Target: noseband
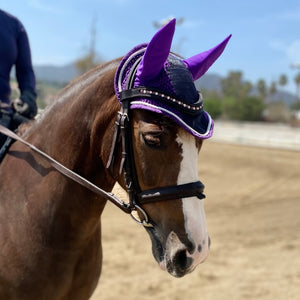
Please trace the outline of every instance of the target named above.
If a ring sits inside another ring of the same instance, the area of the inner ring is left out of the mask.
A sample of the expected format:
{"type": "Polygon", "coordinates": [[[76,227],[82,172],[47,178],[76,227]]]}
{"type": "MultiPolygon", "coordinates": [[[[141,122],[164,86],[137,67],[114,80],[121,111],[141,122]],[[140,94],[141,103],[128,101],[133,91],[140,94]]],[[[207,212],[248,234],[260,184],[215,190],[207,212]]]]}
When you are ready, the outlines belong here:
{"type": "Polygon", "coordinates": [[[185,184],[163,187],[142,191],[139,184],[134,159],[132,139],[132,111],[130,108],[130,103],[133,98],[131,92],[126,91],[120,94],[121,105],[121,109],[116,120],[112,146],[107,166],[107,167],[113,175],[114,165],[118,153],[119,137],[121,137],[122,153],[122,157],[119,170],[119,176],[124,170],[124,176],[127,190],[129,197],[129,204],[132,211],[140,211],[145,218],[141,221],[133,217],[135,221],[146,227],[153,227],[154,222],[150,220],[146,212],[141,207],[142,205],[153,202],[172,200],[181,198],[196,197],[203,200],[206,196],[203,194],[204,186],[202,182],[198,181],[185,184]]]}

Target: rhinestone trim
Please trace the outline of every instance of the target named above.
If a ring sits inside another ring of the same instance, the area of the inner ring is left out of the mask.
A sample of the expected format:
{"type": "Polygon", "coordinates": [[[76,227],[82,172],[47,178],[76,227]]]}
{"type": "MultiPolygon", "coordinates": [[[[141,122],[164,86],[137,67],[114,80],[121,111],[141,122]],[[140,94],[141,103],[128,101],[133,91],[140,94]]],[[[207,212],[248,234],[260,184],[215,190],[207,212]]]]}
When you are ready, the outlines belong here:
{"type": "Polygon", "coordinates": [[[143,88],[139,90],[139,92],[145,94],[154,95],[168,100],[173,102],[174,103],[187,109],[195,111],[199,111],[203,109],[203,105],[202,96],[199,92],[199,99],[202,101],[197,104],[187,104],[170,96],[159,92],[146,89],[143,89],[143,88]]]}

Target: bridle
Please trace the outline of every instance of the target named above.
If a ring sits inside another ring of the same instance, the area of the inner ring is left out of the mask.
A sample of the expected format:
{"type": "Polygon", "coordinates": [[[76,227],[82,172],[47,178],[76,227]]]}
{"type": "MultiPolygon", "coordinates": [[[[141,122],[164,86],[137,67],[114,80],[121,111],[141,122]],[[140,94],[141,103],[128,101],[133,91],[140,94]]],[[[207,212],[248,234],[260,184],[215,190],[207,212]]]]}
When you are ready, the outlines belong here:
{"type": "Polygon", "coordinates": [[[112,146],[109,158],[106,166],[113,175],[114,165],[119,151],[118,144],[121,137],[122,155],[119,171],[119,176],[124,170],[124,175],[126,187],[129,197],[129,205],[132,211],[140,211],[145,219],[141,221],[134,218],[137,222],[147,227],[153,227],[153,223],[148,216],[145,210],[141,208],[142,205],[153,202],[165,201],[196,196],[200,199],[206,198],[204,194],[203,195],[204,186],[201,181],[178,185],[163,187],[142,191],[139,184],[134,159],[132,139],[132,127],[131,123],[132,119],[132,111],[129,107],[132,98],[126,98],[121,95],[121,109],[118,113],[118,116],[115,125],[112,146]]]}
{"type": "Polygon", "coordinates": [[[151,88],[143,87],[134,87],[135,76],[137,71],[138,66],[143,56],[146,49],[146,44],[132,53],[126,60],[122,62],[117,71],[115,79],[116,94],[121,106],[115,123],[115,127],[110,155],[106,166],[110,171],[112,175],[114,171],[114,166],[119,150],[120,138],[122,149],[122,156],[119,168],[119,176],[124,172],[124,176],[126,187],[129,197],[129,205],[132,211],[139,211],[145,218],[141,221],[136,219],[134,220],[146,227],[153,227],[154,223],[148,216],[145,210],[140,207],[145,204],[153,202],[166,201],[182,198],[195,197],[202,199],[206,197],[203,193],[204,187],[203,183],[199,181],[183,184],[163,187],[142,191],[139,184],[135,163],[132,139],[132,110],[130,107],[133,101],[140,98],[154,98],[160,102],[168,102],[176,109],[184,113],[195,114],[203,109],[203,100],[199,94],[199,101],[188,107],[182,105],[181,101],[162,91],[151,88]]]}

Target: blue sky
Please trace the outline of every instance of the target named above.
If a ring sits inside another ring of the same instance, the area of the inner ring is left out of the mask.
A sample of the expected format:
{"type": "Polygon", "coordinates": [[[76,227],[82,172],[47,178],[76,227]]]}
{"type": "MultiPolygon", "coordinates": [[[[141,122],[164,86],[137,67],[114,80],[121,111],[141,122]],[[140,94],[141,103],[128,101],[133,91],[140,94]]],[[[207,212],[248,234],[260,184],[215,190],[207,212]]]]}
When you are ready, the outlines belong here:
{"type": "Polygon", "coordinates": [[[225,0],[187,0],[183,1],[165,0],[0,0],[0,8],[9,12],[19,18],[25,26],[29,36],[32,50],[32,57],[34,65],[48,64],[61,65],[69,63],[84,54],[90,44],[90,34],[92,21],[96,19],[96,49],[103,60],[108,60],[124,55],[136,45],[144,42],[148,42],[156,31],[153,24],[171,16],[178,18],[183,17],[185,21],[177,27],[173,42],[173,50],[186,57],[191,56],[211,48],[220,42],[231,33],[232,37],[224,53],[208,72],[225,75],[231,70],[242,70],[244,78],[255,83],[259,78],[263,78],[269,83],[279,77],[283,73],[287,75],[290,83],[287,88],[294,93],[295,87],[293,79],[300,69],[292,69],[291,64],[300,63],[300,0],[253,0],[249,1],[225,0]]]}

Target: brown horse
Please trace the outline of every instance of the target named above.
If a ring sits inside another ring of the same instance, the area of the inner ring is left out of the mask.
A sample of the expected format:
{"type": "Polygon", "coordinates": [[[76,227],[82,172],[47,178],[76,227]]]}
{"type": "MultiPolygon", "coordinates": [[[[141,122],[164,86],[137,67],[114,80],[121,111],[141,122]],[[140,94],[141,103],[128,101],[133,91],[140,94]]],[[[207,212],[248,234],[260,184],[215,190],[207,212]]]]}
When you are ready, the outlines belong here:
{"type": "MultiPolygon", "coordinates": [[[[41,299],[45,300],[88,299],[92,294],[97,284],[101,271],[102,254],[101,243],[101,215],[107,200],[58,172],[49,164],[48,160],[19,142],[15,142],[0,166],[0,299],[41,299]]],[[[130,137],[136,175],[143,197],[148,198],[144,190],[151,190],[154,198],[132,207],[138,209],[141,220],[150,219],[143,223],[152,241],[154,257],[161,267],[176,277],[180,277],[190,272],[208,256],[209,240],[205,223],[205,215],[202,201],[197,198],[196,193],[175,194],[172,188],[168,198],[156,201],[156,188],[172,187],[176,186],[183,187],[192,182],[198,182],[197,160],[202,141],[192,135],[167,116],[144,109],[133,109],[130,127],[130,137]]],[[[124,177],[124,171],[119,173],[125,148],[117,147],[114,161],[110,170],[106,168],[114,141],[115,124],[120,106],[114,90],[114,79],[116,70],[120,63],[120,58],[96,68],[74,81],[59,94],[54,102],[23,134],[23,138],[55,159],[68,168],[84,177],[106,191],[111,191],[116,181],[124,188],[130,189],[124,177]]],[[[122,137],[116,139],[116,145],[122,144],[122,137]]]]}
{"type": "MultiPolygon", "coordinates": [[[[107,200],[98,196],[57,172],[40,156],[31,151],[25,146],[17,142],[12,147],[0,167],[0,191],[1,195],[0,210],[0,258],[0,299],[88,299],[96,286],[101,270],[101,226],[100,217],[107,200]]],[[[114,94],[113,79],[118,61],[114,61],[96,69],[74,82],[61,93],[55,102],[32,126],[26,133],[25,139],[108,192],[112,189],[116,180],[125,188],[123,176],[119,176],[117,168],[112,176],[105,167],[109,157],[115,119],[120,106],[114,94]]],[[[140,185],[143,190],[150,188],[177,184],[180,169],[189,159],[193,173],[189,175],[191,180],[197,179],[197,156],[201,143],[167,119],[150,112],[136,110],[134,114],[133,129],[133,141],[136,166],[140,185]],[[163,147],[158,150],[154,148],[159,142],[163,147]]],[[[184,217],[189,209],[191,214],[186,221],[198,225],[202,232],[201,241],[202,252],[198,252],[201,260],[206,257],[208,250],[208,240],[201,200],[189,204],[197,206],[183,209],[181,198],[173,201],[146,204],[145,209],[160,230],[158,240],[153,232],[154,248],[156,252],[162,247],[170,259],[169,264],[182,265],[186,259],[181,258],[183,250],[188,248],[177,237],[189,244],[184,217]],[[155,245],[161,242],[165,245],[155,245]]]]}

